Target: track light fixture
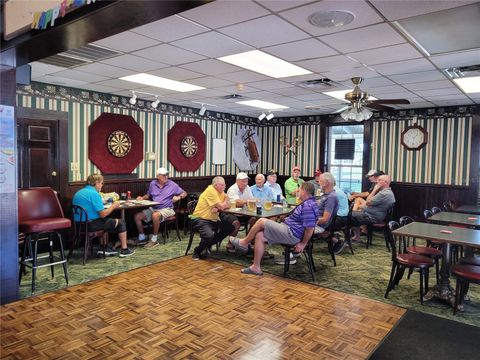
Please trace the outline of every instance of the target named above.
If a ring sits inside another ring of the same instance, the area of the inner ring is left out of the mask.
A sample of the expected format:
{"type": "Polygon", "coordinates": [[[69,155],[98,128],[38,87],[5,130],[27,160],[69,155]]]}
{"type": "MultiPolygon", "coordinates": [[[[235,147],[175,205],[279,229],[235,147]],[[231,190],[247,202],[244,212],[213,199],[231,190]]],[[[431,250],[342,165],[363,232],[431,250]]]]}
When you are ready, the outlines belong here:
{"type": "Polygon", "coordinates": [[[274,114],[271,112],[270,111],[268,115],[266,115],[266,119],[268,120],[272,120],[274,118],[274,114]]]}
{"type": "Polygon", "coordinates": [[[129,100],[129,102],[131,105],[135,105],[137,100],[137,96],[135,92],[133,90],[132,92],[132,96],[129,100]]]}
{"type": "Polygon", "coordinates": [[[199,115],[202,116],[204,115],[207,109],[203,103],[199,111],[199,115]]]}
{"type": "Polygon", "coordinates": [[[155,109],[157,108],[160,102],[159,98],[157,97],[159,96],[155,96],[155,101],[151,103],[152,108],[155,109]]]}
{"type": "Polygon", "coordinates": [[[267,115],[263,112],[262,112],[258,118],[259,121],[260,119],[260,121],[264,119],[267,115]]]}

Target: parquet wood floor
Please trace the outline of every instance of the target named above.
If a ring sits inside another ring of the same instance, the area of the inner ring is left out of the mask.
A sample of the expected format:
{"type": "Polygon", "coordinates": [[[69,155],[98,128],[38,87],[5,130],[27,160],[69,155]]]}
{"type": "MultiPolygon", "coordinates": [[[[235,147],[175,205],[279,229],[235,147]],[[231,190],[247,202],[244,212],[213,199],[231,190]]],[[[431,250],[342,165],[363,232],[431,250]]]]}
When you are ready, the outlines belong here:
{"type": "Polygon", "coordinates": [[[190,257],[182,257],[99,280],[1,306],[1,357],[7,359],[260,359],[364,359],[405,312],[402,308],[271,275],[257,276],[241,275],[238,266],[216,260],[193,262],[190,257]]]}

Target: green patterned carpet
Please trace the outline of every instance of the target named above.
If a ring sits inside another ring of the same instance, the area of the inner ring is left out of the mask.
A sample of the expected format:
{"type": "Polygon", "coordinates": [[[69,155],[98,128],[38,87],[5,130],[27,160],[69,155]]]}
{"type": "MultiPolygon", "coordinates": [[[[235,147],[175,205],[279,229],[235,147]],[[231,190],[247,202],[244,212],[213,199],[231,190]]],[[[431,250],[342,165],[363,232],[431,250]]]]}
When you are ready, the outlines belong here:
{"type": "MultiPolygon", "coordinates": [[[[347,293],[358,295],[407,308],[424,312],[465,323],[480,326],[480,287],[476,285],[471,285],[469,293],[471,301],[465,301],[465,311],[453,317],[452,308],[443,303],[435,301],[425,302],[423,306],[419,303],[419,277],[416,271],[408,281],[405,275],[397,288],[390,292],[388,300],[383,297],[389,279],[391,263],[390,253],[386,251],[383,238],[375,237],[373,246],[366,250],[364,244],[354,244],[355,255],[352,255],[347,247],[341,254],[337,256],[337,264],[335,268],[326,249],[326,244],[317,243],[314,247],[314,257],[317,270],[315,277],[315,284],[347,293]]],[[[149,250],[138,248],[133,256],[127,258],[111,257],[105,258],[89,257],[85,266],[82,265],[82,251],[75,251],[68,264],[70,286],[82,283],[177,257],[183,256],[188,242],[188,237],[184,237],[182,241],[171,240],[165,245],[161,245],[149,250]]],[[[61,266],[55,266],[55,279],[51,279],[49,270],[45,268],[38,271],[37,276],[37,288],[36,295],[62,288],[66,285],[61,266]]],[[[311,282],[311,277],[307,268],[305,259],[302,255],[295,265],[290,265],[289,277],[300,281],[311,282]]],[[[232,255],[225,252],[224,243],[219,252],[213,252],[212,257],[237,264],[248,266],[251,262],[251,257],[232,255]]],[[[283,265],[274,265],[274,259],[263,260],[263,271],[283,277],[283,265]]],[[[27,275],[23,277],[20,289],[21,298],[30,296],[31,280],[30,269],[27,275]]],[[[271,254],[281,256],[282,248],[275,246],[268,249],[271,254]]],[[[430,276],[430,285],[434,285],[434,271],[430,276]]],[[[156,276],[148,273],[149,269],[145,268],[146,276],[156,276]]],[[[194,244],[199,243],[196,238],[194,244]]],[[[454,279],[451,285],[455,286],[454,279]]]]}

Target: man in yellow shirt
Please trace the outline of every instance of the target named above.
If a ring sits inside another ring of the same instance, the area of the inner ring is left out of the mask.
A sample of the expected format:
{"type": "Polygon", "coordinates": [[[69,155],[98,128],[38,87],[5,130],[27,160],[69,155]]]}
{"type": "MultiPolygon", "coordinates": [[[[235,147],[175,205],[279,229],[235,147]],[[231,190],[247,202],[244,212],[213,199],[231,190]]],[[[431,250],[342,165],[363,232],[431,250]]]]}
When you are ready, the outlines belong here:
{"type": "Polygon", "coordinates": [[[225,181],[223,177],[218,176],[212,179],[212,184],[208,186],[206,190],[200,195],[198,202],[193,214],[194,219],[192,224],[194,230],[200,233],[201,240],[199,246],[195,248],[192,257],[193,260],[199,260],[203,255],[202,253],[213,245],[220,242],[234,230],[231,222],[222,221],[219,216],[219,212],[230,207],[229,197],[225,193],[225,181]]]}

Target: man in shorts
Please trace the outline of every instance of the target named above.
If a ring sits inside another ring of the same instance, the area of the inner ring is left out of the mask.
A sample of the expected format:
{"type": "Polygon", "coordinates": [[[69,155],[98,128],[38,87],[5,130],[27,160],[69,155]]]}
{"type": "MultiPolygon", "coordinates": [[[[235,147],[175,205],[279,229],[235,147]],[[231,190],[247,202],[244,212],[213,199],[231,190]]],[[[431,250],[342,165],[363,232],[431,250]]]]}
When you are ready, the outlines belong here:
{"type": "Polygon", "coordinates": [[[265,243],[276,244],[295,245],[294,251],[298,252],[302,252],[313,234],[317,220],[320,216],[319,209],[314,196],[314,188],[312,184],[307,183],[303,183],[300,187],[299,194],[302,203],[296,207],[292,215],[288,216],[283,223],[278,223],[272,220],[263,218],[259,219],[250,230],[246,237],[242,239],[235,238],[232,243],[235,248],[242,251],[247,251],[249,243],[255,239],[254,250],[254,256],[253,263],[250,267],[242,269],[242,274],[247,274],[262,275],[261,262],[265,249],[265,243]]]}
{"type": "Polygon", "coordinates": [[[157,178],[150,183],[148,191],[144,196],[138,196],[136,200],[151,200],[159,203],[160,204],[149,208],[135,214],[135,221],[139,235],[138,240],[140,243],[146,240],[143,227],[143,222],[148,222],[152,221],[153,226],[151,239],[145,244],[145,249],[150,249],[158,245],[158,234],[161,222],[171,216],[175,215],[174,207],[174,203],[186,197],[187,193],[177,184],[171,180],[168,179],[168,170],[162,167],[157,170],[157,178]]]}
{"type": "MultiPolygon", "coordinates": [[[[111,213],[120,206],[120,202],[115,202],[105,210],[102,199],[99,193],[103,185],[103,176],[99,174],[90,174],[87,179],[85,187],[76,192],[72,200],[72,204],[82,207],[86,212],[89,220],[88,229],[93,232],[102,230],[109,233],[117,233],[121,244],[120,257],[127,257],[133,255],[135,251],[128,248],[127,243],[127,236],[125,221],[120,219],[107,218],[111,213]]],[[[105,253],[109,255],[117,254],[109,246],[109,250],[105,253]]],[[[79,214],[76,214],[74,220],[79,221],[79,214]]]]}

